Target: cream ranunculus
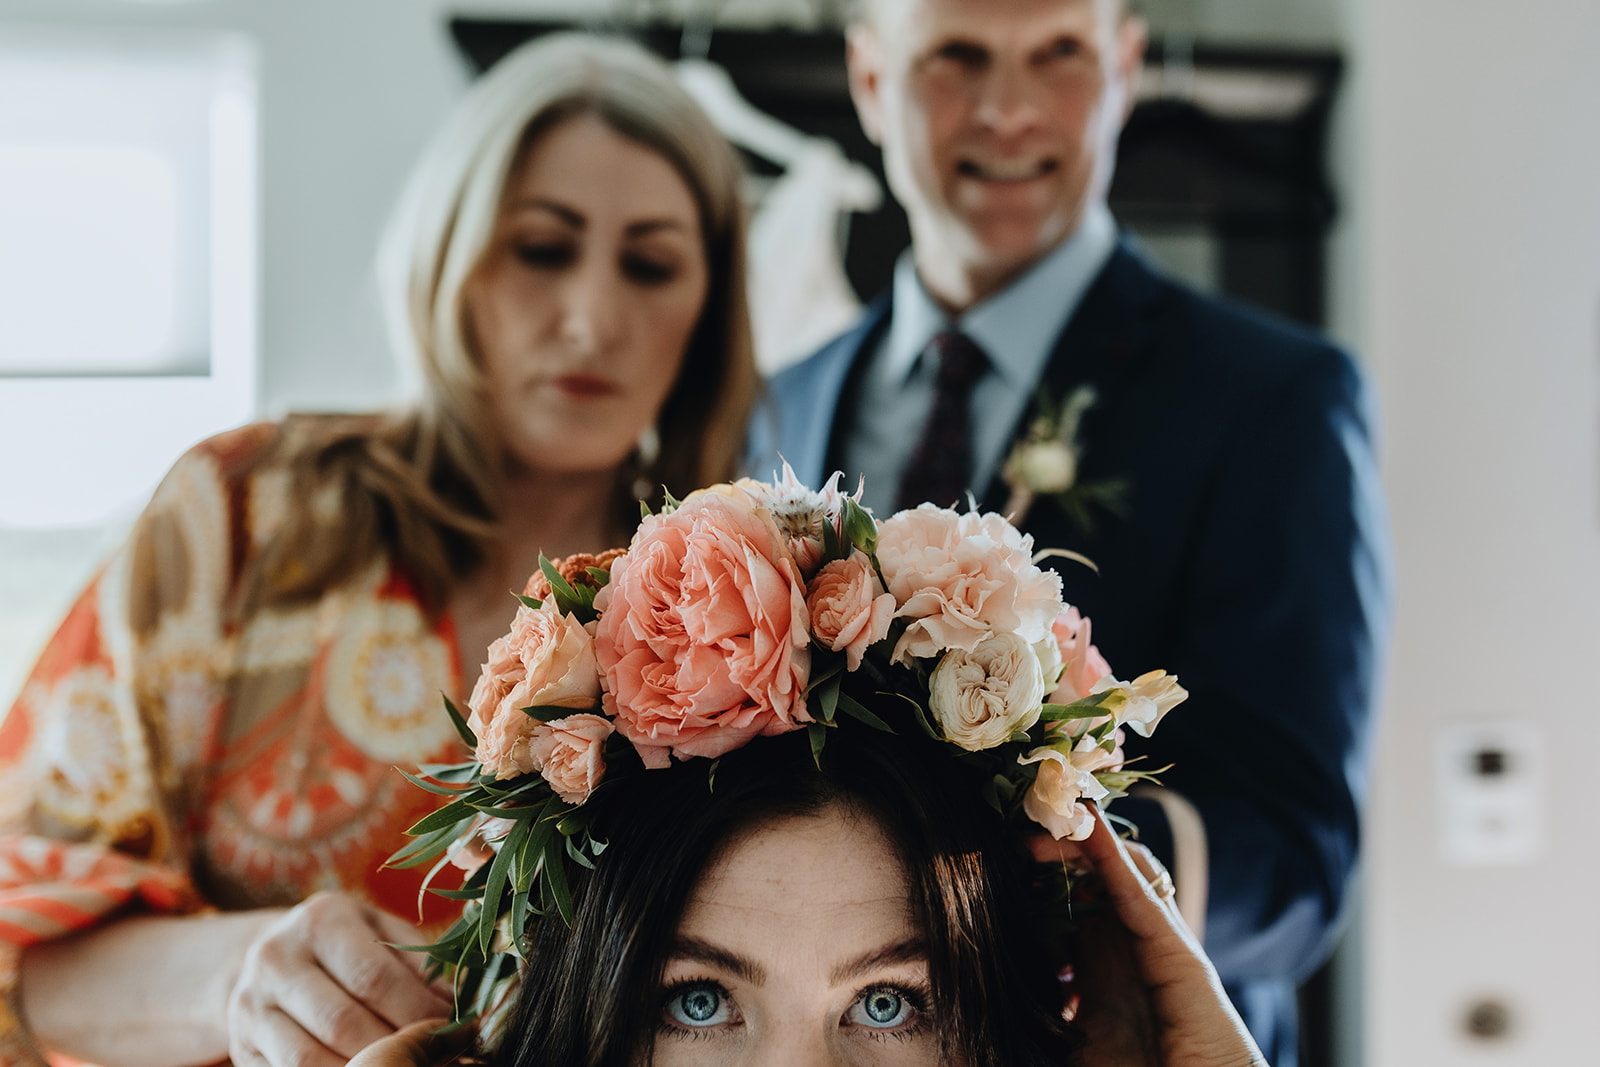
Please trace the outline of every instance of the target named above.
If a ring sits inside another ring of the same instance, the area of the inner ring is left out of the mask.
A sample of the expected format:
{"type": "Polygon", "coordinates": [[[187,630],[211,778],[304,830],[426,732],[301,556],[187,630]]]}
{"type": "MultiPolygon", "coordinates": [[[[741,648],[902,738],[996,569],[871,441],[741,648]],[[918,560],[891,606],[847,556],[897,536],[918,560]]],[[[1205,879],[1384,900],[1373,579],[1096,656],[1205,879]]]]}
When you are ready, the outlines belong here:
{"type": "Polygon", "coordinates": [[[1097,693],[1113,689],[1120,690],[1125,700],[1113,713],[1117,723],[1144,737],[1148,738],[1169,711],[1187,698],[1188,692],[1179,685],[1176,677],[1157,669],[1141,675],[1131,683],[1120,681],[1108,675],[1094,685],[1092,692],[1097,693]]]}
{"type": "Polygon", "coordinates": [[[1113,757],[1084,737],[1069,755],[1054,748],[1039,748],[1018,759],[1021,764],[1041,763],[1038,775],[1024,797],[1024,813],[1058,840],[1084,840],[1093,831],[1093,817],[1082,802],[1086,800],[1100,801],[1110,793],[1095,777],[1093,771],[1113,766],[1113,757]]]}
{"type": "Polygon", "coordinates": [[[1016,732],[1030,728],[1038,721],[1044,692],[1044,680],[1038,656],[1031,644],[1013,633],[994,633],[977,644],[972,651],[953,649],[945,653],[930,676],[930,708],[946,739],[969,751],[982,751],[1007,742],[1016,732]]]}

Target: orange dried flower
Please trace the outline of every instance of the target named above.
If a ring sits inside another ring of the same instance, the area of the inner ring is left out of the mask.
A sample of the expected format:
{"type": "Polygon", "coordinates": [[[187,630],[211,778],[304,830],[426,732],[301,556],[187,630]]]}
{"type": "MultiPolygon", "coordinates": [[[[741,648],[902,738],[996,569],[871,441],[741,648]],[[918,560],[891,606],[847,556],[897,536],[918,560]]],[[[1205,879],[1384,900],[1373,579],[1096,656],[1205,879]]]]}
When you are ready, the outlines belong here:
{"type": "MultiPolygon", "coordinates": [[[[586,553],[578,553],[552,562],[558,573],[572,586],[585,586],[598,590],[601,586],[589,572],[590,567],[610,572],[613,562],[625,554],[626,549],[612,548],[597,555],[586,553]]],[[[542,601],[552,595],[551,587],[541,572],[537,571],[528,580],[523,595],[542,601]]]]}

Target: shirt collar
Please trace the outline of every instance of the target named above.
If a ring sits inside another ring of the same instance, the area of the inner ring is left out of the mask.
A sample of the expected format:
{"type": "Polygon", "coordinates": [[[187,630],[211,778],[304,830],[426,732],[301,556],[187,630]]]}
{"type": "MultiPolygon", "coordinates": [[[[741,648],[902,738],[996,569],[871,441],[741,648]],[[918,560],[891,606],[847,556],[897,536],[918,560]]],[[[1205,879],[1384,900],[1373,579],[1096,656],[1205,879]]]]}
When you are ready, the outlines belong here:
{"type": "Polygon", "coordinates": [[[996,371],[1014,388],[1028,388],[1037,380],[1062,330],[1116,246],[1116,225],[1105,204],[1093,204],[1073,234],[1006,287],[953,321],[927,292],[918,278],[909,248],[897,261],[893,283],[893,312],[884,352],[884,370],[891,385],[903,384],[933,337],[945,329],[958,328],[982,348],[996,371]]]}

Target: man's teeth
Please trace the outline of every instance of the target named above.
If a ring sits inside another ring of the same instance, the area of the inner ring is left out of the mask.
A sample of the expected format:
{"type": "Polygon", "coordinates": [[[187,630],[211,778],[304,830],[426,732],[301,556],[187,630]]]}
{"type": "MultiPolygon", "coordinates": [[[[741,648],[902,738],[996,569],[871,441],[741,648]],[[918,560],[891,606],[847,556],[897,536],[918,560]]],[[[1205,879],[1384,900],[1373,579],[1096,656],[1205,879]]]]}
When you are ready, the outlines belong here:
{"type": "Polygon", "coordinates": [[[1048,161],[989,161],[982,163],[969,163],[965,169],[974,176],[985,179],[1003,181],[1018,181],[1033,178],[1045,172],[1048,168],[1048,161]]]}

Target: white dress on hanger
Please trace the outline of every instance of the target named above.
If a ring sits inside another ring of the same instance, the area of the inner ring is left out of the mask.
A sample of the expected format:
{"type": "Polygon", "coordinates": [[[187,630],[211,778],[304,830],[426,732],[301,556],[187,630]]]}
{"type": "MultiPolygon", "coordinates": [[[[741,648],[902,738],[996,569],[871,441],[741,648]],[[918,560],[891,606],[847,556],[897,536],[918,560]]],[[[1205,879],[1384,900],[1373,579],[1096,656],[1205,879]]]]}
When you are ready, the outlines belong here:
{"type": "Polygon", "coordinates": [[[810,136],[757,109],[744,99],[725,70],[703,59],[680,59],[675,68],[678,79],[728,140],[786,169],[757,200],[749,232],[747,276],[757,363],[767,376],[797,361],[852,324],[861,306],[845,275],[842,258],[849,211],[874,211],[882,204],[882,186],[868,169],[847,159],[837,145],[824,138],[810,136]]]}
{"type": "Polygon", "coordinates": [[[849,212],[875,210],[881,202],[881,191],[875,181],[863,181],[859,171],[832,141],[814,137],[762,197],[750,226],[747,276],[758,367],[769,376],[812,353],[817,347],[850,327],[860,314],[861,305],[844,272],[843,251],[849,212]]]}

